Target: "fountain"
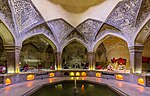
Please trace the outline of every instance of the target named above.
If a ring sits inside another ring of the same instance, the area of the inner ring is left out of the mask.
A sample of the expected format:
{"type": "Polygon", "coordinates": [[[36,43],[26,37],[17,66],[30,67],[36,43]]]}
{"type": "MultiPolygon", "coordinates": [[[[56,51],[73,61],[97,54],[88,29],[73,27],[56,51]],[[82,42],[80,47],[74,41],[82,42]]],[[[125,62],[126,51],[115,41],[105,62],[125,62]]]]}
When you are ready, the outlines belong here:
{"type": "Polygon", "coordinates": [[[73,96],[77,96],[78,91],[76,85],[76,76],[75,78],[75,82],[74,80],[75,83],[73,91],[73,96]]]}

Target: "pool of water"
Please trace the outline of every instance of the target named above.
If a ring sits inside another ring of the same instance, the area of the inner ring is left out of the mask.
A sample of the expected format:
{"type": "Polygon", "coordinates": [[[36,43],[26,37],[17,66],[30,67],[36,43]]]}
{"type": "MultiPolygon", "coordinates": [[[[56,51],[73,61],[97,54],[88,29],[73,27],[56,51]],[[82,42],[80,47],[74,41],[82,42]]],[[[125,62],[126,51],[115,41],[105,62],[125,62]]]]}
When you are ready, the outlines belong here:
{"type": "Polygon", "coordinates": [[[77,94],[75,95],[74,91],[74,87],[75,85],[74,81],[62,81],[64,82],[60,82],[56,84],[52,84],[44,85],[44,86],[40,88],[32,94],[29,96],[121,96],[119,94],[114,91],[106,85],[102,84],[96,84],[86,81],[77,81],[76,88],[77,86],[77,94]]]}

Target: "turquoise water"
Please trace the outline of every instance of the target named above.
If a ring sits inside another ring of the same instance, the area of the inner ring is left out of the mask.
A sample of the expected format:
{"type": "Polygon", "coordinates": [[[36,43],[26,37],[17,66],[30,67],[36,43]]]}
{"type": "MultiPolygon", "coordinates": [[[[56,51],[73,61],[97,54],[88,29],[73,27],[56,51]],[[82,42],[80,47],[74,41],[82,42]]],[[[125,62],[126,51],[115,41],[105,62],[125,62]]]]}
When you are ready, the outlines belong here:
{"type": "MultiPolygon", "coordinates": [[[[35,92],[34,94],[30,95],[31,96],[74,96],[73,92],[74,88],[74,84],[75,85],[73,81],[65,81],[57,84],[49,85],[44,86],[35,92]]],[[[120,96],[108,87],[104,85],[97,84],[86,82],[88,81],[77,81],[77,95],[75,96],[120,96]]]]}

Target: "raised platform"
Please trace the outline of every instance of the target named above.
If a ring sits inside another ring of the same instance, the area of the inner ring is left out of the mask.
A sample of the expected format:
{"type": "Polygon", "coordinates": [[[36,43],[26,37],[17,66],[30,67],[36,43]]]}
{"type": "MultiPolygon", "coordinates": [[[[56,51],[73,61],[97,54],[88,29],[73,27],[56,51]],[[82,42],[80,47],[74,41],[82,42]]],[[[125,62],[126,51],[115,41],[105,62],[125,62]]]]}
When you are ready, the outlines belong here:
{"type": "Polygon", "coordinates": [[[109,79],[128,82],[135,84],[138,84],[144,86],[150,86],[150,74],[135,74],[129,73],[127,70],[126,72],[121,70],[122,71],[114,71],[98,70],[94,70],[94,71],[83,69],[85,70],[79,69],[74,69],[56,70],[58,71],[54,70],[49,70],[41,69],[43,70],[39,70],[35,72],[23,72],[16,74],[1,74],[0,77],[0,84],[4,86],[5,86],[17,83],[26,81],[42,79],[46,78],[61,77],[93,77],[109,79]]]}

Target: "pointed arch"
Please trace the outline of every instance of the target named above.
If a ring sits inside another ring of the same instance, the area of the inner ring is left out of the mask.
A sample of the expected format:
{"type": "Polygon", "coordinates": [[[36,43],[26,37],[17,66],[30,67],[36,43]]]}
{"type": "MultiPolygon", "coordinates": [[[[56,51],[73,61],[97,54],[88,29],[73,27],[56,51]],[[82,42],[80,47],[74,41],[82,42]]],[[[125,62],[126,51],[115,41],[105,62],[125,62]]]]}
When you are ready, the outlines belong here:
{"type": "Polygon", "coordinates": [[[65,47],[69,44],[75,41],[83,45],[87,50],[88,52],[89,50],[89,49],[87,45],[88,44],[86,44],[82,41],[80,39],[73,37],[75,38],[73,38],[69,40],[63,44],[60,50],[61,53],[65,47]]]}
{"type": "Polygon", "coordinates": [[[120,34],[114,33],[106,33],[104,34],[97,40],[96,41],[93,45],[93,50],[95,53],[97,49],[100,44],[107,38],[111,36],[117,37],[127,42],[128,46],[130,46],[130,42],[128,42],[127,38],[126,38],[120,34]]]}
{"type": "Polygon", "coordinates": [[[38,35],[40,35],[50,44],[54,51],[57,51],[57,46],[55,42],[50,38],[48,38],[50,37],[43,33],[35,33],[37,34],[32,34],[24,36],[21,38],[20,37],[20,41],[19,45],[22,46],[23,42],[28,39],[38,35]]]}
{"type": "Polygon", "coordinates": [[[1,18],[0,21],[0,35],[3,41],[3,44],[6,45],[15,45],[15,39],[12,33],[11,32],[4,23],[5,22],[2,22],[1,18]]]}
{"type": "Polygon", "coordinates": [[[150,35],[149,26],[150,28],[150,19],[146,20],[146,21],[140,28],[137,32],[137,34],[135,34],[134,40],[134,44],[142,44],[142,46],[150,35]]]}

